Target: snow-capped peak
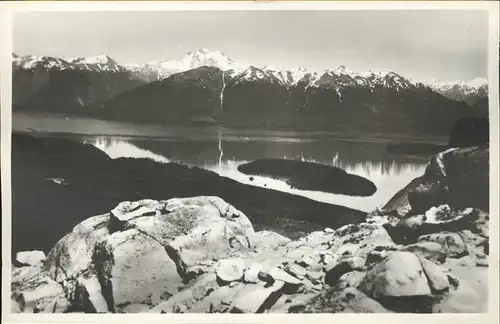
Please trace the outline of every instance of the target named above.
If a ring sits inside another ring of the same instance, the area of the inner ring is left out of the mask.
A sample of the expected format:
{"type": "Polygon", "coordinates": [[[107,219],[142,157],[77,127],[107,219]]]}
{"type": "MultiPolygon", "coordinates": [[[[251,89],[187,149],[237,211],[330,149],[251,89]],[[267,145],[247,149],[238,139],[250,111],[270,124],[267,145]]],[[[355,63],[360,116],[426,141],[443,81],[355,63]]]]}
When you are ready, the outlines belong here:
{"type": "Polygon", "coordinates": [[[35,69],[42,68],[60,70],[66,69],[71,67],[71,64],[65,60],[58,58],[51,57],[45,56],[25,55],[21,56],[16,53],[13,57],[13,62],[14,66],[19,68],[26,69],[35,69]]]}
{"type": "Polygon", "coordinates": [[[107,55],[98,55],[96,56],[83,57],[72,59],[70,62],[74,64],[76,68],[86,70],[100,71],[113,72],[119,72],[126,71],[126,68],[118,64],[117,61],[107,55]]]}
{"type": "Polygon", "coordinates": [[[452,88],[456,86],[463,88],[468,88],[472,89],[473,88],[478,89],[480,88],[488,85],[488,80],[485,78],[481,77],[477,77],[473,79],[466,81],[461,80],[461,81],[455,80],[457,81],[440,82],[435,79],[428,83],[430,87],[437,88],[448,89],[452,88]]]}
{"type": "Polygon", "coordinates": [[[349,72],[347,68],[343,65],[341,65],[333,69],[328,70],[336,74],[347,74],[349,72]]]}
{"type": "Polygon", "coordinates": [[[233,70],[233,73],[238,73],[245,70],[248,66],[242,63],[234,61],[220,51],[211,51],[205,48],[201,48],[197,50],[186,54],[179,60],[165,60],[155,61],[145,64],[145,69],[154,70],[158,72],[158,78],[164,78],[175,73],[183,72],[192,69],[198,68],[204,66],[209,66],[216,67],[222,70],[233,70]]]}
{"type": "Polygon", "coordinates": [[[434,79],[430,82],[423,82],[428,86],[435,91],[451,99],[458,100],[464,100],[465,97],[470,96],[486,96],[488,92],[488,79],[481,77],[477,77],[467,81],[459,81],[439,82],[434,79]]]}
{"type": "Polygon", "coordinates": [[[224,70],[230,69],[234,62],[228,57],[219,51],[210,51],[206,48],[202,48],[195,52],[189,53],[182,58],[180,62],[184,66],[191,68],[197,68],[203,66],[212,66],[220,68],[224,70]]]}
{"type": "Polygon", "coordinates": [[[117,65],[117,62],[113,59],[107,55],[98,55],[96,56],[92,56],[86,57],[76,58],[69,62],[79,64],[104,64],[108,65],[110,64],[117,65]]]}
{"type": "Polygon", "coordinates": [[[469,85],[475,88],[478,88],[489,85],[488,84],[488,80],[486,78],[482,77],[478,77],[474,79],[467,82],[469,85]]]}

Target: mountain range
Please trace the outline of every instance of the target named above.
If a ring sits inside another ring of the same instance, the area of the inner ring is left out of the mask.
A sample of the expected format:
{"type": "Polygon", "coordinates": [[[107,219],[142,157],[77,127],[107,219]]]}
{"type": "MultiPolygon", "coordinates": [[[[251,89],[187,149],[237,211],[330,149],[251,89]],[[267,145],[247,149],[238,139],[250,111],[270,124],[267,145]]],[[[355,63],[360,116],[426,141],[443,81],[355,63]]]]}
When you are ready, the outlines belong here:
{"type": "Polygon", "coordinates": [[[359,130],[375,132],[434,133],[447,132],[458,119],[466,117],[483,117],[488,115],[488,87],[485,79],[477,79],[472,82],[458,82],[451,84],[415,82],[392,71],[359,73],[351,71],[343,66],[319,72],[310,71],[305,68],[277,69],[268,66],[259,67],[232,60],[220,52],[201,49],[188,53],[179,60],[156,61],[144,64],[120,64],[107,55],[67,59],[13,54],[13,99],[14,109],[87,114],[99,118],[126,120],[149,123],[174,124],[223,124],[232,127],[261,127],[278,129],[359,130]]]}
{"type": "Polygon", "coordinates": [[[487,79],[483,78],[475,78],[475,79],[468,81],[441,82],[433,81],[428,84],[433,90],[452,100],[463,101],[472,106],[481,100],[488,97],[488,83],[487,79]]]}

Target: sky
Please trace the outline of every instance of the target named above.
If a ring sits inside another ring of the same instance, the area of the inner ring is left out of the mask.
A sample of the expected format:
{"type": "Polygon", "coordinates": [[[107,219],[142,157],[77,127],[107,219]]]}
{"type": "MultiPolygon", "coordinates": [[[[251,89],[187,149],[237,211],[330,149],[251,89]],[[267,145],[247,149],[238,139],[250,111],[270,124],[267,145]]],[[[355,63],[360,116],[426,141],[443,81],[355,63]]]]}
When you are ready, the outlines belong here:
{"type": "Polygon", "coordinates": [[[344,65],[351,70],[361,72],[368,71],[391,70],[416,80],[436,80],[441,81],[470,80],[477,77],[487,77],[488,27],[488,11],[455,10],[439,11],[434,10],[344,11],[323,11],[222,11],[102,12],[22,12],[14,14],[14,53],[64,57],[77,57],[106,54],[114,58],[120,63],[144,63],[157,60],[179,59],[188,52],[201,48],[222,52],[234,60],[240,60],[258,66],[270,65],[277,68],[304,67],[317,71],[344,65]]]}

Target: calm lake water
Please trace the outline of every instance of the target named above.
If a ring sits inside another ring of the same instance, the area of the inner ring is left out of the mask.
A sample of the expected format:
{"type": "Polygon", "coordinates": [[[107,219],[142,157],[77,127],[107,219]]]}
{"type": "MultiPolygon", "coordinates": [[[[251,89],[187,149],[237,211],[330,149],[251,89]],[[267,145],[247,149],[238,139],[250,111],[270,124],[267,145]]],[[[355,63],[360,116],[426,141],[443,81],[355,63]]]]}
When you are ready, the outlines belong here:
{"type": "Polygon", "coordinates": [[[386,149],[387,143],[395,140],[388,138],[360,137],[328,133],[306,133],[248,130],[233,130],[216,127],[168,127],[132,124],[53,115],[40,117],[25,113],[14,113],[13,118],[13,130],[42,133],[47,136],[61,136],[93,145],[105,152],[112,158],[126,157],[141,158],[149,158],[162,163],[179,162],[204,168],[246,184],[283,191],[307,197],[318,201],[341,205],[367,211],[383,206],[394,194],[405,186],[413,179],[423,174],[429,157],[389,153],[386,149]],[[237,169],[237,165],[261,158],[286,158],[320,163],[339,167],[350,173],[362,176],[371,180],[377,187],[377,192],[369,197],[356,197],[313,191],[293,189],[283,181],[257,176],[251,181],[249,176],[241,173],[237,169]]]}

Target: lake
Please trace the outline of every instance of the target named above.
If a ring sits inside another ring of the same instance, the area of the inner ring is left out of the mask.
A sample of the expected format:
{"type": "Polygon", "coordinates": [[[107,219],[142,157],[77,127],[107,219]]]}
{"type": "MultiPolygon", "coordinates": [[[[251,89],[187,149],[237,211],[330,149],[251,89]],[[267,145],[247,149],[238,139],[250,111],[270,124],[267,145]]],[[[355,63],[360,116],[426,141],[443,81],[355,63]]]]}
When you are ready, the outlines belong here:
{"type": "Polygon", "coordinates": [[[236,130],[219,127],[167,127],[155,125],[137,125],[128,123],[104,121],[87,118],[59,115],[49,115],[39,116],[32,113],[15,113],[12,118],[14,131],[33,132],[40,136],[55,137],[62,137],[94,145],[112,158],[126,157],[139,158],[149,158],[162,163],[177,162],[210,170],[245,184],[279,190],[323,202],[345,206],[365,211],[371,211],[377,207],[381,207],[398,191],[424,172],[429,156],[389,153],[386,148],[386,144],[412,140],[420,142],[445,143],[447,139],[426,138],[412,139],[392,138],[386,135],[375,136],[318,132],[308,133],[259,130],[236,130]],[[251,178],[237,170],[238,165],[262,158],[276,158],[295,159],[340,167],[346,171],[370,179],[377,187],[376,193],[368,197],[357,197],[305,190],[293,189],[283,181],[257,176],[251,178]]]}

